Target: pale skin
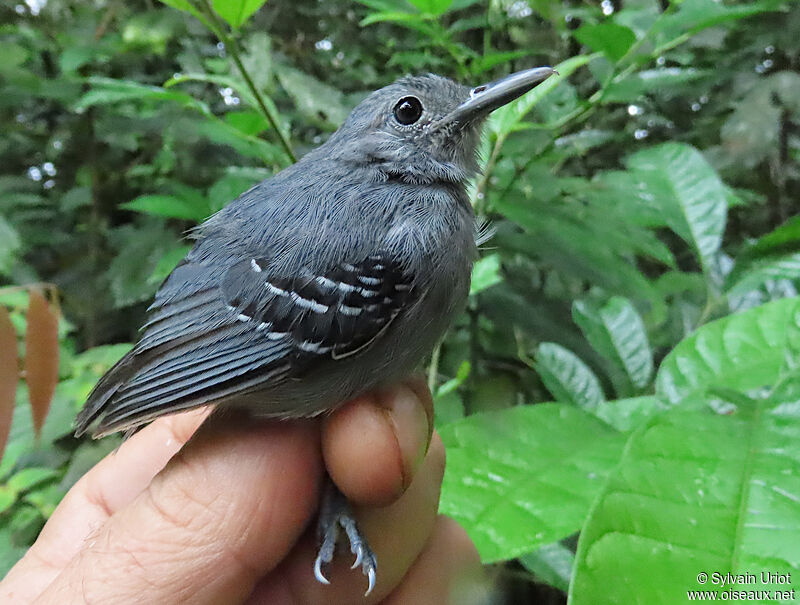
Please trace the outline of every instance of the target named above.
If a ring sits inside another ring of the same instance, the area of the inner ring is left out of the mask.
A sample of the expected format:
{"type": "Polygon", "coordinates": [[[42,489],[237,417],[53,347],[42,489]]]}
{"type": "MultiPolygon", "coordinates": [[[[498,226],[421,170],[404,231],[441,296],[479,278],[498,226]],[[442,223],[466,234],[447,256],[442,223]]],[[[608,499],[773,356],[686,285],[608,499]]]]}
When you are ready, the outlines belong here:
{"type": "Polygon", "coordinates": [[[480,575],[480,562],[472,542],[454,521],[436,514],[444,465],[444,447],[431,427],[432,401],[423,381],[414,378],[391,389],[357,398],[322,420],[282,422],[247,422],[236,416],[215,416],[202,425],[209,411],[200,410],[159,419],[129,439],[87,473],[67,494],[29,551],[0,584],[0,602],[13,604],[116,603],[269,604],[286,605],[365,603],[440,605],[448,603],[459,581],[480,575]],[[325,468],[341,490],[357,508],[359,520],[379,560],[378,584],[365,600],[366,578],[357,570],[349,570],[352,556],[345,551],[324,571],[331,582],[327,587],[314,580],[313,563],[316,555],[315,514],[325,468]]]}

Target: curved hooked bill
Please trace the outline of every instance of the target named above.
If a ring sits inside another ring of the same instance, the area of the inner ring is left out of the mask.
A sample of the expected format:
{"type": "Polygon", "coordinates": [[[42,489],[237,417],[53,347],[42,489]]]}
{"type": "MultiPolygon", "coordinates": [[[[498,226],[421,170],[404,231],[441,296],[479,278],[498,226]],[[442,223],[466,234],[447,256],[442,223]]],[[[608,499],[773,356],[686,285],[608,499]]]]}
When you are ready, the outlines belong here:
{"type": "Polygon", "coordinates": [[[520,97],[557,72],[552,67],[538,67],[514,73],[498,80],[473,88],[470,92],[470,97],[451,112],[442,118],[436,126],[442,126],[455,123],[466,123],[485,116],[496,109],[520,97]]]}

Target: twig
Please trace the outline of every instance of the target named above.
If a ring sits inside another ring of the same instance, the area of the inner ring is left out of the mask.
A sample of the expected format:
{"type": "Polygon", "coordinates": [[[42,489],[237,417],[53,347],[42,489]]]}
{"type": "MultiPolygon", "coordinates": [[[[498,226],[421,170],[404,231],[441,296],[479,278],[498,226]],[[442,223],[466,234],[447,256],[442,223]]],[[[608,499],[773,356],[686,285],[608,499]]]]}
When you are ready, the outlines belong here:
{"type": "Polygon", "coordinates": [[[275,132],[284,151],[293,163],[297,161],[289,140],[279,126],[279,121],[266,104],[261,93],[255,85],[250,75],[243,64],[237,42],[234,36],[228,34],[220,21],[209,0],[200,0],[207,16],[216,25],[214,32],[229,52],[249,91],[255,99],[259,109],[275,132]]]}

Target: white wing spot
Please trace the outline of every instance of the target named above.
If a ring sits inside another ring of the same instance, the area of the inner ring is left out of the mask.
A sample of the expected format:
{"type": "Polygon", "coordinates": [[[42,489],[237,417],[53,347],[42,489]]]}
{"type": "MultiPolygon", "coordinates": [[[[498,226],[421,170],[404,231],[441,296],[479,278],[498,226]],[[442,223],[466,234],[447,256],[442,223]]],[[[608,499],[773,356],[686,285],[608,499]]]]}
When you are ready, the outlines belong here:
{"type": "Polygon", "coordinates": [[[246,322],[251,320],[251,317],[245,314],[238,314],[237,316],[237,320],[239,321],[246,322]]]}
{"type": "Polygon", "coordinates": [[[358,276],[357,279],[362,283],[368,285],[377,285],[381,283],[381,279],[372,277],[364,276],[358,276]]]}
{"type": "Polygon", "coordinates": [[[298,346],[301,350],[305,351],[319,354],[323,354],[328,352],[332,350],[333,346],[322,346],[321,343],[317,343],[309,341],[304,341],[298,344],[298,346]]]}
{"type": "Polygon", "coordinates": [[[342,304],[339,308],[339,310],[342,314],[350,316],[356,316],[363,312],[361,308],[354,307],[342,304]]]}
{"type": "Polygon", "coordinates": [[[265,287],[272,293],[279,296],[285,296],[289,294],[288,292],[271,284],[269,281],[265,282],[265,287]]]}
{"type": "Polygon", "coordinates": [[[262,272],[262,268],[259,265],[255,259],[251,259],[250,264],[253,271],[258,273],[262,272]]]}
{"type": "Polygon", "coordinates": [[[336,282],[326,277],[322,276],[315,277],[315,281],[324,287],[335,288],[339,286],[336,282]]]}
{"type": "Polygon", "coordinates": [[[303,308],[309,309],[315,312],[320,313],[324,313],[328,311],[329,307],[315,301],[303,298],[295,292],[291,292],[290,296],[295,303],[299,306],[303,308]]]}
{"type": "Polygon", "coordinates": [[[267,334],[267,339],[270,340],[279,340],[288,335],[288,333],[284,332],[271,332],[267,334]]]}
{"type": "Polygon", "coordinates": [[[271,322],[261,322],[256,328],[257,331],[261,331],[267,329],[268,329],[272,326],[271,322]]]}

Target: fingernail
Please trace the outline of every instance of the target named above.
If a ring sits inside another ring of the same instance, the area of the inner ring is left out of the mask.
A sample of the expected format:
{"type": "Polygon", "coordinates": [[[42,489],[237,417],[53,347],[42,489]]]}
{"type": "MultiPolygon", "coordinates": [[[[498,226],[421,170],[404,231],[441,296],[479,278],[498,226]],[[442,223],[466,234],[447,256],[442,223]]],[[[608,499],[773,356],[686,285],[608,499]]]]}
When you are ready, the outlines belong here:
{"type": "Polygon", "coordinates": [[[422,403],[414,391],[406,385],[400,385],[391,391],[383,398],[401,454],[403,469],[403,489],[407,488],[420,465],[424,459],[429,445],[430,429],[428,416],[422,403]]]}

